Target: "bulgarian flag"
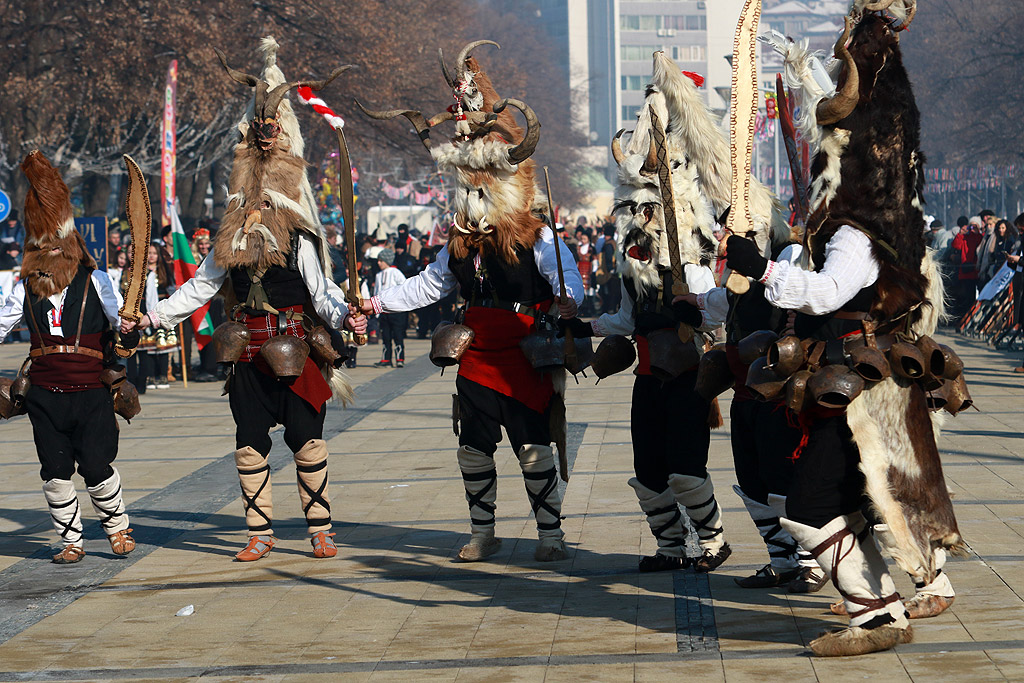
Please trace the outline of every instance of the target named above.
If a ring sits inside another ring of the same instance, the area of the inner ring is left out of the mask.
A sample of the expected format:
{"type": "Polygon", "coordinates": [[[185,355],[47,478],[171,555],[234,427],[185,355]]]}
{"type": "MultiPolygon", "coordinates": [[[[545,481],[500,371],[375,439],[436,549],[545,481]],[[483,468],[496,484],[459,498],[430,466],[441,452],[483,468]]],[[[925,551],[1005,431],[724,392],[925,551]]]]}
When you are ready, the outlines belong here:
{"type": "MultiPolygon", "coordinates": [[[[195,275],[198,268],[174,205],[170,209],[171,229],[171,236],[173,248],[173,266],[176,286],[180,287],[195,275]]],[[[211,340],[213,332],[212,320],[209,314],[210,303],[208,302],[193,313],[190,317],[197,345],[200,350],[211,340]]]]}

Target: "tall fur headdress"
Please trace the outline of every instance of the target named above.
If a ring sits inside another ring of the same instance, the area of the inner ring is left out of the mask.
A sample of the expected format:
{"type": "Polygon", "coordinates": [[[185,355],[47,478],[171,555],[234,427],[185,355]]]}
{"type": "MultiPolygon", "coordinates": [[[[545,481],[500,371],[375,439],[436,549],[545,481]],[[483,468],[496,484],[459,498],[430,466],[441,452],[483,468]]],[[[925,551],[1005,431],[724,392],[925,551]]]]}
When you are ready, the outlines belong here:
{"type": "Polygon", "coordinates": [[[69,190],[58,172],[41,152],[36,150],[28,154],[21,166],[30,184],[24,206],[25,232],[24,256],[21,271],[29,289],[38,296],[47,297],[60,292],[70,284],[80,265],[95,269],[96,263],[88,253],[83,238],[75,228],[69,190]]]}

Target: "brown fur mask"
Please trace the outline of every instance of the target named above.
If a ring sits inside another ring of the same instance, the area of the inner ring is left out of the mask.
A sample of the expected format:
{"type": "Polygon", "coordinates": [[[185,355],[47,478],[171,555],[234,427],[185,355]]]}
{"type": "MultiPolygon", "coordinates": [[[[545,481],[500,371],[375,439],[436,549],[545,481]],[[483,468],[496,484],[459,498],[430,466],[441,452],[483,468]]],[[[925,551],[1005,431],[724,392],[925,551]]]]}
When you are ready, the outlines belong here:
{"type": "MultiPolygon", "coordinates": [[[[522,141],[524,133],[511,112],[511,107],[497,115],[498,122],[491,134],[470,140],[455,140],[431,149],[441,171],[455,175],[456,185],[450,192],[457,225],[450,228],[448,246],[450,254],[457,259],[465,258],[471,250],[478,250],[482,255],[497,254],[507,263],[514,264],[518,262],[516,250],[534,245],[545,225],[531,210],[536,195],[535,164],[531,158],[514,165],[508,162],[506,153],[510,145],[522,141]]],[[[490,80],[471,56],[466,62],[467,71],[474,74],[473,81],[483,100],[481,111],[492,112],[494,105],[500,98],[490,80]]]]}
{"type": "Polygon", "coordinates": [[[60,292],[70,284],[81,265],[95,270],[96,264],[88,254],[83,239],[74,226],[69,190],[59,173],[39,151],[32,151],[20,166],[31,184],[25,200],[25,249],[21,273],[30,291],[40,297],[47,297],[60,292]]]}
{"type": "Polygon", "coordinates": [[[244,140],[236,145],[232,170],[229,180],[230,195],[222,226],[216,235],[213,253],[217,263],[225,268],[240,267],[266,268],[275,265],[284,267],[290,249],[291,231],[297,227],[312,225],[312,219],[302,197],[301,184],[305,176],[307,164],[303,159],[292,154],[286,140],[282,138],[269,152],[256,151],[244,140]]]}

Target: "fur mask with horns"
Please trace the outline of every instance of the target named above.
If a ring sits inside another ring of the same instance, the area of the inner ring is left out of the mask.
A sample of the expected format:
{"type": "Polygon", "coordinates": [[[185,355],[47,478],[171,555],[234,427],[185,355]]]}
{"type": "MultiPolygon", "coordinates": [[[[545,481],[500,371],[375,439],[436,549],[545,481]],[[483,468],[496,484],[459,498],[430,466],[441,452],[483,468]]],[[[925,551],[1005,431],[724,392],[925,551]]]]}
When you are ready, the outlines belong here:
{"type": "Polygon", "coordinates": [[[307,165],[303,158],[304,143],[296,116],[286,95],[293,88],[307,86],[315,91],[321,89],[350,67],[346,66],[334,70],[327,79],[320,81],[287,81],[277,64],[276,56],[279,45],[272,37],[266,37],[259,43],[264,65],[261,76],[257,77],[231,68],[221,50],[216,50],[217,56],[232,79],[255,90],[253,99],[238,127],[241,138],[234,148],[234,160],[228,183],[229,191],[227,207],[220,229],[216,235],[213,254],[217,263],[225,268],[242,267],[263,268],[286,265],[293,230],[301,230],[311,235],[320,246],[322,263],[327,263],[325,234],[319,220],[316,204],[306,172],[307,165]]]}
{"type": "Polygon", "coordinates": [[[374,119],[389,120],[401,115],[409,120],[441,171],[454,178],[455,187],[450,190],[455,222],[449,232],[448,250],[454,258],[465,258],[472,249],[484,254],[496,254],[512,265],[518,262],[518,249],[533,246],[545,224],[532,210],[536,196],[535,163],[530,159],[539,141],[540,125],[532,109],[522,101],[499,97],[491,81],[470,53],[476,47],[486,44],[497,46],[493,41],[475,41],[464,47],[457,56],[455,76],[448,71],[443,55],[439,55],[445,80],[452,89],[455,104],[448,110],[428,119],[416,110],[399,110],[371,111],[359,105],[363,112],[374,119]],[[431,128],[450,120],[456,123],[456,136],[437,144],[430,139],[431,128]],[[509,105],[522,111],[528,127],[524,133],[508,109],[509,105]]]}
{"type": "Polygon", "coordinates": [[[36,150],[27,155],[21,166],[30,184],[25,203],[25,244],[21,275],[30,291],[37,296],[45,298],[61,292],[70,285],[81,265],[94,270],[97,264],[88,253],[83,238],[75,228],[69,190],[59,174],[42,153],[36,150]]]}

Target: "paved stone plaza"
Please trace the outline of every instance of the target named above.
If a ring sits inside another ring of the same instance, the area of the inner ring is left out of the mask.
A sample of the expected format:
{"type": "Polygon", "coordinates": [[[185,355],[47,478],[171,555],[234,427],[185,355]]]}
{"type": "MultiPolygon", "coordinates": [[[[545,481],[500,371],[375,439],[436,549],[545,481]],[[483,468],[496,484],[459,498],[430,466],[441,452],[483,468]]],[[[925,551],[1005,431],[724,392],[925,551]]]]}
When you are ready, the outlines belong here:
{"type": "MultiPolygon", "coordinates": [[[[86,497],[82,497],[88,555],[80,564],[64,568],[48,562],[54,535],[42,496],[30,425],[24,417],[0,424],[0,680],[243,680],[730,681],[1024,681],[1024,440],[1021,428],[1024,379],[1009,372],[1015,359],[974,342],[955,338],[979,411],[948,420],[940,444],[959,522],[972,554],[946,565],[959,596],[951,611],[915,625],[915,643],[856,659],[824,660],[808,658],[803,645],[824,629],[842,622],[827,611],[835,589],[808,596],[738,589],[732,581],[766,563],[765,549],[734,492],[727,422],[712,438],[711,466],[734,555],[710,577],[686,572],[638,575],[636,559],[656,547],[626,480],[631,474],[628,373],[571,387],[567,401],[573,466],[563,509],[571,560],[545,566],[533,560],[535,533],[517,461],[508,447],[499,450],[498,532],[506,545],[489,563],[459,564],[452,561],[468,536],[467,513],[449,416],[454,372],[441,377],[425,357],[427,342],[411,342],[408,367],[387,371],[366,367],[378,349],[370,346],[351,375],[359,389],[356,407],[329,407],[326,424],[338,558],[313,560],[301,516],[292,460],[277,435],[273,454],[275,531],[281,542],[269,556],[251,565],[231,561],[246,540],[233,461],[233,424],[219,384],[180,385],[143,396],[143,415],[122,428],[119,467],[139,549],[124,559],[112,556],[86,497]],[[195,606],[192,616],[174,616],[187,604],[195,606]]],[[[0,345],[0,369],[17,369],[27,345],[0,345]]],[[[905,596],[914,590],[899,570],[893,573],[905,596]]]]}

